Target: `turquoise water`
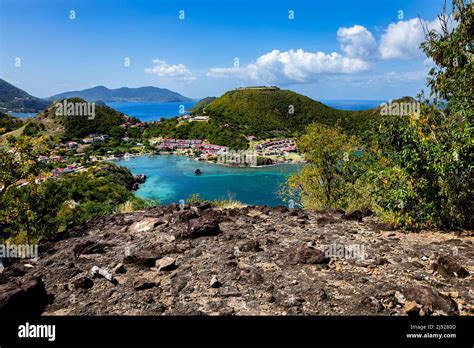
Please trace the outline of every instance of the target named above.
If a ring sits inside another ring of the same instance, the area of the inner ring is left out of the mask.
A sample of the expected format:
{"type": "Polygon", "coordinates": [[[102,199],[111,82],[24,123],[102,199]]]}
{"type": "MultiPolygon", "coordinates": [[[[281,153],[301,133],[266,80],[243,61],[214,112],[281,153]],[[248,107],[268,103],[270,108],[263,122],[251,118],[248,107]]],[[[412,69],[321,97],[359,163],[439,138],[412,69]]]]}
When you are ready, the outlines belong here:
{"type": "Polygon", "coordinates": [[[171,102],[167,103],[153,102],[106,102],[107,105],[127,115],[135,117],[144,122],[154,121],[158,121],[161,117],[168,118],[188,113],[186,112],[182,113],[181,111],[189,110],[196,102],[171,102]]]}
{"type": "Polygon", "coordinates": [[[198,162],[183,156],[176,156],[159,155],[155,156],[148,156],[136,157],[115,162],[128,168],[135,174],[147,174],[147,180],[136,192],[137,196],[144,198],[154,198],[159,200],[161,204],[177,203],[181,200],[186,200],[192,193],[198,193],[202,198],[210,200],[219,199],[225,199],[231,197],[245,203],[253,205],[266,205],[273,206],[284,203],[277,193],[281,184],[285,183],[288,175],[299,170],[303,165],[291,164],[284,164],[260,168],[235,168],[202,162],[198,162]],[[197,176],[194,172],[198,168],[202,171],[202,175],[197,176]]]}

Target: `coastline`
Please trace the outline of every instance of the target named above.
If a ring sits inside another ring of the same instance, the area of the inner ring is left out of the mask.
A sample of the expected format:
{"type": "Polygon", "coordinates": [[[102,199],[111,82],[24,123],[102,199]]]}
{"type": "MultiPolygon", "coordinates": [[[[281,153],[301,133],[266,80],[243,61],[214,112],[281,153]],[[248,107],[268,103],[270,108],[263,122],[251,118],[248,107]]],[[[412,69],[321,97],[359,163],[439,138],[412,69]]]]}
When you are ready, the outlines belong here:
{"type": "MultiPolygon", "coordinates": [[[[98,159],[94,159],[98,162],[117,161],[127,160],[125,159],[129,158],[133,158],[145,156],[151,157],[152,156],[178,156],[187,157],[191,160],[194,160],[198,157],[193,157],[189,155],[183,153],[157,152],[146,152],[144,153],[123,155],[121,156],[114,156],[98,159]]],[[[308,162],[304,160],[300,162],[292,162],[288,161],[269,164],[257,165],[239,165],[223,163],[211,161],[203,159],[199,159],[199,160],[195,162],[200,162],[219,165],[226,167],[235,168],[264,168],[276,166],[283,164],[300,164],[304,165],[308,162]]]]}

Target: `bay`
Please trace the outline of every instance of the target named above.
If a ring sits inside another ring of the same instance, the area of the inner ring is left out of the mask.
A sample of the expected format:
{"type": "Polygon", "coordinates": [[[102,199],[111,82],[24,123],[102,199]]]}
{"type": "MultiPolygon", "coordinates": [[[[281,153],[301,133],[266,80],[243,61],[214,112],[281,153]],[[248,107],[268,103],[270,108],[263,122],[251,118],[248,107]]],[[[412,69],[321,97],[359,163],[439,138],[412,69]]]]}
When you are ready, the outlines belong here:
{"type": "Polygon", "coordinates": [[[274,206],[285,203],[278,194],[280,185],[285,185],[287,177],[301,169],[302,164],[282,164],[271,166],[255,168],[238,168],[203,162],[198,162],[185,156],[163,155],[134,157],[127,160],[120,160],[115,163],[129,168],[133,174],[145,174],[147,178],[146,182],[136,191],[136,195],[143,198],[158,199],[161,204],[178,203],[182,200],[186,200],[192,193],[198,193],[201,198],[208,200],[221,200],[231,198],[250,205],[263,205],[274,206]],[[194,171],[198,168],[202,171],[202,175],[196,175],[194,171]]]}
{"type": "Polygon", "coordinates": [[[144,122],[158,121],[162,118],[173,118],[171,117],[187,114],[187,110],[194,106],[196,102],[170,102],[166,103],[158,102],[108,102],[105,104],[129,116],[132,116],[137,118],[144,122]]]}

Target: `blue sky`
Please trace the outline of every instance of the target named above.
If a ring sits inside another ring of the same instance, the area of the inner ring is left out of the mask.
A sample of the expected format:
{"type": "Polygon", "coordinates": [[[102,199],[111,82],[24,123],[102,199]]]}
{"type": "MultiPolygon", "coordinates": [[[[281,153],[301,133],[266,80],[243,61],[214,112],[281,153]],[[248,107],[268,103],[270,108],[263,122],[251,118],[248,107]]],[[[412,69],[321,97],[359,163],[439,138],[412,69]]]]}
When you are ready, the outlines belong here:
{"type": "Polygon", "coordinates": [[[436,16],[442,9],[443,0],[359,0],[262,0],[223,0],[219,1],[191,0],[150,1],[139,0],[0,0],[0,76],[33,95],[43,97],[66,91],[104,85],[110,88],[148,86],[166,87],[193,98],[219,95],[232,88],[249,85],[275,85],[294,90],[316,99],[387,99],[416,94],[423,88],[430,63],[418,48],[423,33],[417,17],[421,17],[430,28],[437,28],[436,16]],[[74,11],[75,19],[71,19],[70,11],[74,11]],[[126,67],[126,58],[131,61],[126,67]]]}

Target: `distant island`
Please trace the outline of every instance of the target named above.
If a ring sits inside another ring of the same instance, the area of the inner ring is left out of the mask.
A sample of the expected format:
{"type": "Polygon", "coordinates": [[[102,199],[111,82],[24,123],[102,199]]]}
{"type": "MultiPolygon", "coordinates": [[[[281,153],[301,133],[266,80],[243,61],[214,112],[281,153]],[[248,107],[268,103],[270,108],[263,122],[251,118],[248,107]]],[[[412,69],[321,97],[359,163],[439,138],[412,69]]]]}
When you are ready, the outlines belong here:
{"type": "Polygon", "coordinates": [[[193,100],[169,89],[150,86],[135,88],[122,87],[115,89],[110,89],[104,86],[97,86],[92,88],[76,91],[65,92],[46,98],[51,101],[74,97],[78,97],[90,102],[94,102],[100,100],[106,102],[189,102],[193,100]]]}
{"type": "Polygon", "coordinates": [[[51,102],[32,96],[23,90],[13,85],[2,79],[0,79],[0,111],[5,112],[28,113],[37,112],[45,109],[51,102]]]}

